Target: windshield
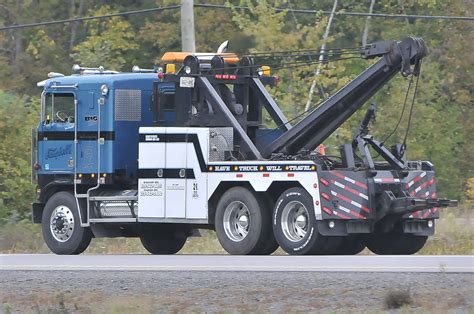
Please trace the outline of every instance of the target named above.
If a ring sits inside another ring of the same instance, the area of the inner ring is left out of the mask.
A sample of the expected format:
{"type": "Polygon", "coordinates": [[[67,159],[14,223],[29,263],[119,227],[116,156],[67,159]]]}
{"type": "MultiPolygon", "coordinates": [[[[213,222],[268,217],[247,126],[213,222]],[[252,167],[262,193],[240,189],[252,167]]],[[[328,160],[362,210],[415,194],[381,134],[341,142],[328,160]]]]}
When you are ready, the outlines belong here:
{"type": "Polygon", "coordinates": [[[74,94],[66,93],[50,93],[45,95],[44,108],[43,123],[47,124],[52,123],[73,123],[75,119],[74,94]]]}

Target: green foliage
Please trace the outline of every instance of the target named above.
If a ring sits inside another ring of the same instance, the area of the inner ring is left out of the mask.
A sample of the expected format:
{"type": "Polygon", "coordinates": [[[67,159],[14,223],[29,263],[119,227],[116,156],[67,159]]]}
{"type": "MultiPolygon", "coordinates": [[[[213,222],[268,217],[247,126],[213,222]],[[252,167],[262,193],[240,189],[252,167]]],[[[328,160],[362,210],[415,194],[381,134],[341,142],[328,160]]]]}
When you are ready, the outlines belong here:
{"type": "MultiPolygon", "coordinates": [[[[104,20],[91,20],[86,23],[89,34],[86,39],[75,47],[76,54],[74,54],[74,58],[84,65],[91,66],[105,65],[106,68],[116,70],[125,70],[125,68],[130,68],[130,62],[134,52],[139,48],[138,44],[134,42],[135,36],[133,31],[129,22],[120,17],[114,17],[104,20]]],[[[102,15],[116,12],[107,6],[103,6],[97,11],[91,11],[89,14],[102,15]]]]}
{"type": "Polygon", "coordinates": [[[39,106],[37,102],[31,103],[24,97],[20,97],[0,91],[0,222],[4,221],[8,218],[13,219],[18,219],[30,216],[31,203],[34,199],[35,189],[30,180],[30,158],[31,136],[31,129],[37,119],[39,106]]]}
{"type": "Polygon", "coordinates": [[[474,178],[470,178],[467,180],[466,187],[466,203],[471,204],[469,205],[474,205],[474,178]]]}
{"type": "MultiPolygon", "coordinates": [[[[319,48],[323,43],[321,39],[327,22],[327,18],[322,18],[318,15],[313,16],[312,21],[307,25],[303,25],[289,17],[288,11],[275,12],[272,7],[280,5],[279,0],[274,3],[259,2],[255,6],[252,1],[242,1],[242,5],[249,6],[250,11],[243,11],[234,6],[230,6],[233,11],[233,20],[247,37],[253,37],[254,46],[249,52],[265,52],[312,49],[319,48]]],[[[271,89],[271,94],[287,116],[291,119],[300,115],[303,111],[308,98],[309,90],[313,80],[317,80],[319,87],[327,91],[339,89],[348,81],[348,77],[343,74],[344,65],[338,67],[337,72],[333,66],[324,66],[320,75],[316,78],[315,73],[319,64],[313,62],[308,64],[290,57],[280,60],[268,60],[269,64],[277,75],[281,77],[281,83],[275,88],[271,89]]],[[[325,95],[316,94],[313,98],[313,105],[319,102],[325,95]]],[[[333,41],[335,37],[330,37],[326,40],[327,44],[333,41]]]]}

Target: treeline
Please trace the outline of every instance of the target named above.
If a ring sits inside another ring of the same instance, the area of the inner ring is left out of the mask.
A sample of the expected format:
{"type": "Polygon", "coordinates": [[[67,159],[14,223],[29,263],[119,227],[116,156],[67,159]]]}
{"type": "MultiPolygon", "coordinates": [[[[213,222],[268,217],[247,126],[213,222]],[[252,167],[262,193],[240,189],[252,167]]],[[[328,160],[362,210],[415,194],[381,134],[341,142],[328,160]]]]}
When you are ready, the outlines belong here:
{"type": "MultiPolygon", "coordinates": [[[[170,9],[165,11],[27,28],[0,31],[0,219],[20,219],[29,215],[29,204],[34,197],[34,187],[29,183],[30,129],[34,127],[38,118],[40,90],[35,86],[51,71],[69,74],[74,63],[92,67],[102,65],[109,70],[130,71],[133,65],[150,67],[158,63],[164,51],[181,51],[179,9],[170,9]]],[[[424,61],[408,138],[408,155],[410,159],[430,160],[436,165],[439,195],[464,200],[474,197],[474,175],[471,159],[474,148],[473,130],[472,73],[473,55],[472,22],[466,21],[354,17],[339,14],[335,16],[326,42],[329,47],[361,47],[365,36],[368,42],[390,39],[399,39],[411,35],[425,38],[431,53],[424,61]]],[[[287,11],[275,12],[272,8],[331,10],[333,0],[313,1],[287,1],[283,0],[253,1],[196,0],[195,3],[227,4],[228,8],[195,8],[196,40],[197,51],[213,52],[225,39],[230,41],[230,52],[264,52],[309,49],[319,49],[328,19],[324,14],[301,14],[287,11]],[[242,10],[238,6],[249,6],[251,10],[242,10]]],[[[308,101],[310,86],[316,81],[314,94],[310,103],[311,108],[342,86],[367,66],[368,62],[359,58],[335,63],[330,62],[321,67],[321,74],[316,77],[317,63],[295,67],[283,67],[293,60],[283,60],[274,72],[281,77],[281,83],[271,92],[290,119],[303,113],[308,101]]],[[[0,25],[24,24],[99,15],[179,4],[179,1],[125,0],[108,1],[76,0],[3,0],[0,6],[0,25]]],[[[373,13],[440,15],[472,15],[468,1],[412,0],[375,0],[373,13]]],[[[401,114],[408,80],[398,76],[372,99],[378,103],[377,123],[372,127],[376,136],[383,138],[393,130],[401,114]]],[[[339,143],[350,140],[364,112],[360,112],[326,141],[329,151],[334,153],[339,143]]],[[[368,12],[372,0],[362,1],[339,1],[337,12],[368,12]]],[[[406,134],[408,114],[406,110],[399,127],[386,144],[401,142],[406,134]]]]}

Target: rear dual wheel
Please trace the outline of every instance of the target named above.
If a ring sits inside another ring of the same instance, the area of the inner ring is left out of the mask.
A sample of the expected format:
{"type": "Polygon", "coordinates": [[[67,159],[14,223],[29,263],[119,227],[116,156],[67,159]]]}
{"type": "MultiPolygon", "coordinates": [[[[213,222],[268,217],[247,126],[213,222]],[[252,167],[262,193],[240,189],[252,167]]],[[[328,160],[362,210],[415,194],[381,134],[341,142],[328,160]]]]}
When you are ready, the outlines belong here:
{"type": "Polygon", "coordinates": [[[408,255],[415,254],[423,248],[427,240],[428,236],[419,236],[408,233],[403,233],[402,227],[400,225],[396,225],[389,233],[376,233],[368,235],[367,240],[367,247],[374,253],[380,255],[408,255]]]}
{"type": "Polygon", "coordinates": [[[363,234],[349,234],[349,235],[342,237],[341,236],[341,240],[339,244],[335,250],[334,255],[356,255],[364,250],[366,246],[366,242],[363,234]]]}
{"type": "Polygon", "coordinates": [[[215,222],[215,227],[218,239],[223,248],[230,254],[235,255],[267,255],[273,253],[278,246],[272,233],[271,222],[271,212],[267,200],[258,196],[245,187],[233,187],[225,192],[219,201],[216,209],[215,222]]]}
{"type": "Polygon", "coordinates": [[[312,198],[304,189],[299,188],[291,188],[282,193],[276,203],[273,214],[273,232],[278,243],[289,255],[321,255],[332,254],[338,246],[340,239],[336,237],[329,237],[321,235],[318,230],[317,225],[312,198]]]}

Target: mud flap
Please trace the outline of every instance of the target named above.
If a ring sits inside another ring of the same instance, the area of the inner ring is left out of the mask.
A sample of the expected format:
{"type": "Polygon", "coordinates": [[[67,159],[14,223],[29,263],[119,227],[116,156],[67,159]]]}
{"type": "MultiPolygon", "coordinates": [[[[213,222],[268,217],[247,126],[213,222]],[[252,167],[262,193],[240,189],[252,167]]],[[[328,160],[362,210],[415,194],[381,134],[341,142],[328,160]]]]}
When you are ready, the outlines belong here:
{"type": "Polygon", "coordinates": [[[41,223],[42,221],[42,215],[45,205],[44,203],[35,202],[33,203],[32,204],[32,222],[35,223],[41,223]]]}

